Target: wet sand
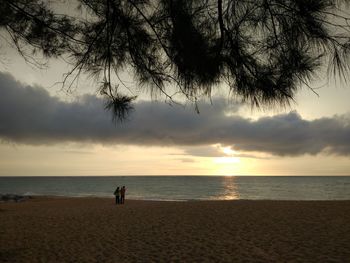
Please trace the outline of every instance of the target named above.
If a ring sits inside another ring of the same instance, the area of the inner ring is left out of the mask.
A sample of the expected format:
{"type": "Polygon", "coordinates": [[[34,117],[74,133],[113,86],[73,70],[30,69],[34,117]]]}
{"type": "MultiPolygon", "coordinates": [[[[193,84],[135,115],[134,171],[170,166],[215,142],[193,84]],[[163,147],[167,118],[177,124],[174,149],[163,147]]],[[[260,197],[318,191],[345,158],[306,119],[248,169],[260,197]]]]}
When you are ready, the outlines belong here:
{"type": "Polygon", "coordinates": [[[46,198],[42,197],[19,203],[0,203],[0,262],[155,262],[350,262],[350,201],[215,201],[181,202],[127,201],[125,205],[115,206],[112,199],[94,198],[46,198]]]}

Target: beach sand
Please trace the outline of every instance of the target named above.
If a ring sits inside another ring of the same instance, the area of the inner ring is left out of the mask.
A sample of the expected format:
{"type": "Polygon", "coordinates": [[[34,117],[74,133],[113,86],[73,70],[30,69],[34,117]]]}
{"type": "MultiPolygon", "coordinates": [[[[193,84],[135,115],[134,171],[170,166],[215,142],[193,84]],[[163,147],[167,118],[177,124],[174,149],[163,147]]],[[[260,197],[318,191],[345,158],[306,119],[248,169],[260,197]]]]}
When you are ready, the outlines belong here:
{"type": "Polygon", "coordinates": [[[201,201],[181,202],[127,201],[125,205],[116,206],[113,199],[95,198],[49,198],[39,197],[20,203],[0,203],[0,262],[160,262],[350,262],[350,201],[201,201]]]}

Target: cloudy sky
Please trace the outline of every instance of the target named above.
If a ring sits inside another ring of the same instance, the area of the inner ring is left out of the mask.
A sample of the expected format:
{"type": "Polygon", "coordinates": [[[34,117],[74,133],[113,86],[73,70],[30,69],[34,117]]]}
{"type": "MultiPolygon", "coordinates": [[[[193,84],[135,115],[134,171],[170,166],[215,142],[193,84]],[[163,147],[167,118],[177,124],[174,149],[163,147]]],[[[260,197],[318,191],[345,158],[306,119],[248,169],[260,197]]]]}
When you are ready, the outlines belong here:
{"type": "Polygon", "coordinates": [[[96,95],[96,82],[82,78],[77,88],[71,93],[67,94],[57,82],[62,81],[62,76],[68,69],[66,64],[59,60],[50,60],[47,69],[38,69],[24,62],[14,49],[2,45],[0,52],[0,176],[23,175],[350,175],[350,105],[348,101],[350,94],[350,88],[346,84],[322,77],[314,81],[311,86],[318,89],[319,97],[306,88],[300,90],[296,98],[296,103],[286,108],[279,108],[258,110],[229,98],[225,92],[216,92],[211,102],[203,101],[199,102],[200,115],[195,112],[193,105],[186,103],[179,105],[168,105],[161,96],[156,100],[151,100],[147,94],[140,93],[134,110],[127,121],[121,124],[112,122],[111,113],[104,111],[104,103],[100,97],[96,95]]]}

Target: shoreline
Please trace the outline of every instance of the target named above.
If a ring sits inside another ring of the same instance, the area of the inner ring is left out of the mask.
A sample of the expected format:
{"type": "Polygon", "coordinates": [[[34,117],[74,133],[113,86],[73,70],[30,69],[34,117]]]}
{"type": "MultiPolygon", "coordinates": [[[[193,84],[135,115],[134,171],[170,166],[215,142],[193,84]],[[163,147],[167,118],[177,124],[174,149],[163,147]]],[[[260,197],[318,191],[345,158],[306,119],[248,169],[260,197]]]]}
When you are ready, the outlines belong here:
{"type": "MultiPolygon", "coordinates": [[[[214,202],[219,202],[226,201],[224,202],[247,201],[251,201],[255,202],[255,201],[288,202],[346,202],[350,201],[350,199],[132,199],[126,198],[127,201],[156,202],[214,202]]],[[[27,198],[25,201],[36,199],[80,199],[78,198],[85,199],[105,199],[109,200],[113,199],[114,201],[114,196],[108,196],[86,195],[77,196],[57,195],[36,195],[14,194],[9,194],[0,194],[0,195],[12,195],[27,198]]],[[[0,200],[0,204],[13,201],[14,200],[4,201],[0,200]]]]}

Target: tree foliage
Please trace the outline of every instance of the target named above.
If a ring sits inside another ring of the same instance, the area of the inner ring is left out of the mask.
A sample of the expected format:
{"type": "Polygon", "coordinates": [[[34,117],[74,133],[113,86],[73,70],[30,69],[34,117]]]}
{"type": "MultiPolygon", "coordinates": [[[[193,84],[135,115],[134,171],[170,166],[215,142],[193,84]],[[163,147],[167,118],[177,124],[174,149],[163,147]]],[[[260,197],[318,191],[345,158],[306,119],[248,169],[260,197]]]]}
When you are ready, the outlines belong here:
{"type": "Polygon", "coordinates": [[[350,15],[346,11],[347,1],[327,0],[78,0],[81,7],[89,13],[89,19],[59,14],[42,0],[0,0],[0,26],[17,48],[23,55],[23,46],[31,47],[33,52],[41,51],[46,57],[56,57],[64,54],[70,58],[74,68],[65,76],[64,83],[69,85],[84,71],[101,80],[100,92],[111,100],[105,107],[114,111],[116,117],[122,119],[132,107],[131,103],[136,97],[120,94],[120,85],[125,85],[118,75],[127,68],[131,68],[137,85],[145,86],[153,92],[159,92],[172,99],[168,91],[169,86],[175,87],[190,100],[195,102],[198,96],[210,96],[213,89],[225,83],[233,94],[256,105],[287,104],[293,99],[296,92],[303,84],[309,86],[310,80],[320,66],[326,65],[331,73],[345,76],[349,67],[348,59],[350,44],[350,15]]]}

